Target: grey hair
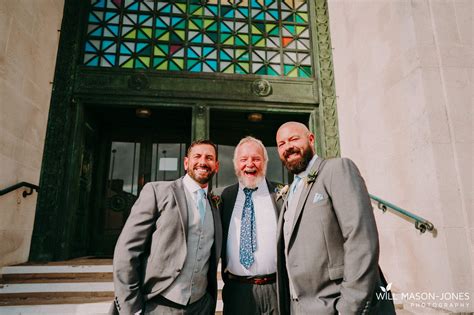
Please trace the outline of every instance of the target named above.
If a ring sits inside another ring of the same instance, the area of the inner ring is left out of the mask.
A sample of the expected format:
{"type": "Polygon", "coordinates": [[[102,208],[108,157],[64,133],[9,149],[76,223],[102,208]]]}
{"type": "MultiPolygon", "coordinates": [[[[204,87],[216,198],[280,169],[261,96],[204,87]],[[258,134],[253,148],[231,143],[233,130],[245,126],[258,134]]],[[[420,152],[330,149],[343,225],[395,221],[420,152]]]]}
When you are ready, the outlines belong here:
{"type": "Polygon", "coordinates": [[[233,162],[235,166],[237,152],[240,146],[244,144],[244,143],[253,142],[257,144],[262,149],[263,153],[265,172],[267,167],[268,161],[269,160],[267,151],[262,141],[254,137],[250,136],[245,136],[247,137],[242,138],[235,148],[234,152],[233,161],[233,162]]]}

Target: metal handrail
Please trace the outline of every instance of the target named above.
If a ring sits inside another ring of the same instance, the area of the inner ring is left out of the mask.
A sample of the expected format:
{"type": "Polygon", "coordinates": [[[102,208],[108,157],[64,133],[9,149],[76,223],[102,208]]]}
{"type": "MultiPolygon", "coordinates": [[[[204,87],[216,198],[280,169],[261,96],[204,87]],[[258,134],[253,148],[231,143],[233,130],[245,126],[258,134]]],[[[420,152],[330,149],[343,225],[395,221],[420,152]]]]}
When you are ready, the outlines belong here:
{"type": "Polygon", "coordinates": [[[389,208],[394,211],[414,221],[416,230],[417,228],[421,233],[425,233],[427,231],[434,231],[434,225],[429,221],[421,217],[410,212],[395,205],[376,196],[369,194],[370,198],[377,203],[378,208],[385,213],[389,208]]]}
{"type": "Polygon", "coordinates": [[[28,182],[21,182],[14,185],[8,187],[2,190],[0,190],[0,196],[4,195],[17,189],[22,187],[26,187],[30,189],[29,191],[25,190],[24,192],[23,190],[22,196],[25,198],[30,195],[33,194],[33,190],[35,190],[37,193],[39,190],[39,186],[36,185],[28,182]]]}

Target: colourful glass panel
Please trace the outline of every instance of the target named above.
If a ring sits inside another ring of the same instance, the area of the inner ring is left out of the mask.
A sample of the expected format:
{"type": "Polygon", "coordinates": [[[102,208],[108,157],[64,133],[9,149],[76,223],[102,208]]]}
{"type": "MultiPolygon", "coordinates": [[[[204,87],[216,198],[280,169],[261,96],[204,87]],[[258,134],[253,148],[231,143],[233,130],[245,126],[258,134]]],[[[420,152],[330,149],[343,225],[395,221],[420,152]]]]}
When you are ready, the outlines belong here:
{"type": "Polygon", "coordinates": [[[301,78],[312,78],[314,74],[312,63],[311,45],[311,31],[309,17],[308,0],[175,0],[168,1],[152,0],[91,0],[88,16],[87,34],[84,44],[83,64],[92,67],[108,67],[138,69],[147,69],[159,71],[181,71],[193,73],[224,73],[248,75],[262,75],[301,78]]]}

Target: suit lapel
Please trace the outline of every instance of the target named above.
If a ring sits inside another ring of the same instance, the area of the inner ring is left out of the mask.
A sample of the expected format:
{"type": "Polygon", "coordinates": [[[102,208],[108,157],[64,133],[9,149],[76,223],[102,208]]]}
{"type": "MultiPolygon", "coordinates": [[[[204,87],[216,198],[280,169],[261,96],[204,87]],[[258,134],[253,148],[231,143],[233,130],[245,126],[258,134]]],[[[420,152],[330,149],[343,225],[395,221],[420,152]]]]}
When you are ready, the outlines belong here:
{"type": "Polygon", "coordinates": [[[226,236],[227,235],[231,218],[232,216],[233,210],[236,200],[238,194],[239,184],[236,184],[229,187],[229,190],[228,194],[229,198],[224,205],[223,212],[223,218],[222,218],[225,231],[224,231],[226,236]]]}
{"type": "Polygon", "coordinates": [[[266,179],[267,186],[270,193],[272,202],[275,212],[277,220],[278,223],[278,220],[281,209],[281,202],[277,201],[276,198],[276,190],[275,192],[276,187],[275,185],[266,179]]]}
{"type": "MultiPolygon", "coordinates": [[[[283,229],[284,219],[284,215],[287,210],[288,204],[288,193],[287,193],[282,202],[282,205],[280,210],[280,214],[278,218],[278,222],[277,229],[278,236],[277,241],[280,242],[280,239],[282,243],[283,241],[283,229]]],[[[283,247],[283,242],[282,245],[283,247]]]]}
{"type": "Polygon", "coordinates": [[[220,252],[222,245],[222,229],[220,216],[217,208],[213,200],[212,201],[213,194],[209,191],[207,195],[208,202],[209,202],[213,217],[215,240],[215,249],[216,253],[215,254],[216,264],[217,264],[220,257],[220,252]]]}
{"type": "Polygon", "coordinates": [[[176,201],[183,226],[183,229],[187,240],[188,213],[187,210],[187,205],[185,192],[185,188],[183,184],[183,178],[181,178],[173,182],[173,189],[172,189],[174,197],[176,201]]]}
{"type": "MultiPolygon", "coordinates": [[[[295,228],[296,224],[300,217],[305,204],[312,187],[314,183],[314,181],[310,182],[312,183],[307,183],[305,182],[301,184],[304,185],[303,190],[298,201],[297,207],[295,211],[295,215],[293,221],[292,228],[290,234],[290,240],[292,235],[295,228]]],[[[316,177],[318,174],[321,163],[323,161],[322,159],[318,157],[315,162],[313,166],[308,174],[314,173],[316,177]]]]}

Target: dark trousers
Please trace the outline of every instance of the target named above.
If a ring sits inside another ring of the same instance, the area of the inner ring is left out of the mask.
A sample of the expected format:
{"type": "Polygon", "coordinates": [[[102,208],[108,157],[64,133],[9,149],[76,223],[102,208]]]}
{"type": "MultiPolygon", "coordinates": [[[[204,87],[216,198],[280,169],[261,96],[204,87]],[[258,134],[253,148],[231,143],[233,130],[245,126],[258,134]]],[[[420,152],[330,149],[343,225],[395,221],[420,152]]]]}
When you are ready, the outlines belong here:
{"type": "Polygon", "coordinates": [[[261,285],[241,283],[233,280],[228,280],[225,284],[223,290],[224,315],[257,315],[261,314],[270,315],[278,315],[278,309],[276,283],[267,284],[261,285]]]}
{"type": "Polygon", "coordinates": [[[145,307],[144,314],[159,315],[213,315],[215,311],[215,303],[213,297],[207,292],[202,298],[195,302],[187,305],[181,305],[173,302],[161,296],[160,295],[146,302],[145,307]]]}

